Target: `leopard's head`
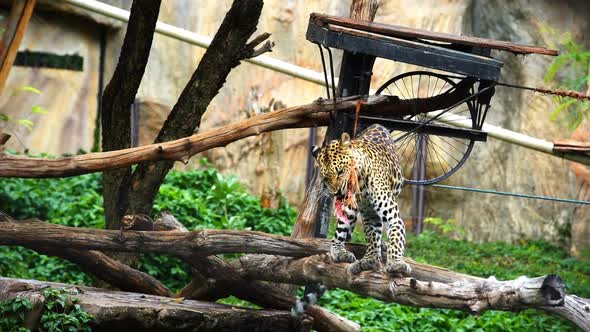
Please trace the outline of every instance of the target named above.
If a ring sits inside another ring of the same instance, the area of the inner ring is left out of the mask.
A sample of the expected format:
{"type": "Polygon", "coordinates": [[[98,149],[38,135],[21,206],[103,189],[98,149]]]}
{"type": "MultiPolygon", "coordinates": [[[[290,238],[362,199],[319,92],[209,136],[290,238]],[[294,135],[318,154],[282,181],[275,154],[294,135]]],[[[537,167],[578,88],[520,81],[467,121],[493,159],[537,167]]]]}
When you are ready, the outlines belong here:
{"type": "Polygon", "coordinates": [[[314,146],[312,152],[318,164],[320,173],[322,180],[326,185],[330,194],[341,197],[346,194],[348,181],[350,174],[350,169],[352,158],[352,150],[350,137],[347,133],[343,133],[340,140],[331,140],[325,147],[321,148],[314,146]]]}

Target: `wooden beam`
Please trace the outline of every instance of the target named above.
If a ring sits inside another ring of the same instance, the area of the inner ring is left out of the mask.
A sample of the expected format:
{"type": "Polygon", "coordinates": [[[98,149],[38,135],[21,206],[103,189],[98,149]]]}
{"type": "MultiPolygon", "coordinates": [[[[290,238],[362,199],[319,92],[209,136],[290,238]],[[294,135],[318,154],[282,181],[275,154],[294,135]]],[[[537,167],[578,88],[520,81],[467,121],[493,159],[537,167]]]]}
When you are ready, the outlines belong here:
{"type": "Polygon", "coordinates": [[[34,9],[36,0],[14,0],[8,20],[8,24],[0,42],[0,93],[3,89],[7,78],[16,56],[19,47],[34,9]]]}
{"type": "Polygon", "coordinates": [[[310,21],[320,25],[333,24],[388,36],[409,39],[422,39],[447,43],[508,51],[517,54],[538,54],[554,56],[560,55],[558,51],[536,46],[524,45],[516,44],[508,42],[482,38],[443,33],[388,24],[370,22],[366,20],[352,19],[315,13],[310,14],[310,21]]]}

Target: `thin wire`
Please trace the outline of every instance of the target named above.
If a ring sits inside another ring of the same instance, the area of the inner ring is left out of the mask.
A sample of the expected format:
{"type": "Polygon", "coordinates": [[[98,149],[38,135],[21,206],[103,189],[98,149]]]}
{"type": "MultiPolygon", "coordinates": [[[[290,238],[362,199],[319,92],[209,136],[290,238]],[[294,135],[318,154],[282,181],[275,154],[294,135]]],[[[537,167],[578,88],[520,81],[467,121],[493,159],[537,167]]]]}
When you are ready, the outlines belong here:
{"type": "Polygon", "coordinates": [[[319,43],[317,43],[320,52],[322,65],[325,83],[327,98],[330,99],[330,92],[329,83],[327,75],[327,70],[322,47],[319,43]]]}
{"type": "Polygon", "coordinates": [[[551,201],[577,204],[590,205],[590,201],[586,201],[573,199],[567,199],[548,196],[544,196],[511,192],[507,192],[487,189],[482,189],[469,187],[455,186],[437,184],[433,184],[432,187],[453,190],[458,190],[472,192],[497,195],[504,196],[510,196],[514,197],[534,199],[551,201]]]}

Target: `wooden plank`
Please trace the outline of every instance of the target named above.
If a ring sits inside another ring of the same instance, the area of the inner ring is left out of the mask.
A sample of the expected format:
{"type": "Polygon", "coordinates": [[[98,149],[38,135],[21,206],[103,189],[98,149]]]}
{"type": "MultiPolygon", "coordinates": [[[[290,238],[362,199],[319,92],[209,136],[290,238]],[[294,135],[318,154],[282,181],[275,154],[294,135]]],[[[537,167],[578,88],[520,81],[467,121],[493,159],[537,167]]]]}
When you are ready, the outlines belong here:
{"type": "Polygon", "coordinates": [[[13,3],[8,21],[7,27],[0,42],[0,91],[2,91],[7,78],[15,58],[21,41],[23,37],[34,8],[36,0],[14,0],[13,3]]]}
{"type": "Polygon", "coordinates": [[[558,51],[536,46],[524,45],[490,39],[436,32],[420,29],[410,28],[401,26],[357,20],[315,13],[310,14],[310,21],[320,26],[329,24],[333,24],[379,34],[392,37],[411,39],[423,39],[433,41],[492,49],[512,52],[516,54],[538,54],[554,56],[559,55],[558,51]]]}
{"type": "Polygon", "coordinates": [[[329,47],[334,47],[352,52],[366,54],[402,62],[464,75],[489,80],[498,81],[503,63],[494,59],[413,41],[375,34],[357,30],[339,27],[332,25],[321,27],[310,21],[307,32],[307,39],[329,47]]]}

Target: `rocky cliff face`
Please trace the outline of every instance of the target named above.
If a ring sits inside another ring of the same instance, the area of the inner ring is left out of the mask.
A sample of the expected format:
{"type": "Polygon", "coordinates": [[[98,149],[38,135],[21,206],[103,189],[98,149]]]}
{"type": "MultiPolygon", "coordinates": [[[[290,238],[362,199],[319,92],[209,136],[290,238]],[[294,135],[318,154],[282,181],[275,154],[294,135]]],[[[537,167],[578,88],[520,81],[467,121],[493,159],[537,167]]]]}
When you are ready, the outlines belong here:
{"type": "MultiPolygon", "coordinates": [[[[458,34],[463,34],[552,47],[560,33],[568,32],[590,49],[590,36],[584,31],[590,31],[590,4],[584,1],[518,0],[382,0],[375,21],[458,34]]],[[[427,215],[454,218],[472,240],[515,240],[522,237],[548,239],[558,243],[562,231],[587,209],[569,204],[461,192],[429,187],[426,192],[427,215]]],[[[570,169],[569,162],[495,140],[490,138],[488,143],[478,143],[466,165],[448,180],[449,184],[568,198],[576,198],[580,184],[570,169]]],[[[305,174],[308,151],[308,130],[289,130],[272,137],[276,145],[282,147],[279,156],[271,154],[272,162],[259,162],[261,146],[268,144],[268,138],[251,138],[205,153],[208,158],[226,173],[237,174],[256,194],[262,194],[272,181],[294,205],[301,202],[305,184],[305,174]],[[275,175],[273,181],[264,178],[266,168],[275,175]]],[[[259,93],[258,102],[265,105],[273,98],[289,106],[311,102],[325,93],[323,87],[245,63],[231,73],[226,84],[210,106],[200,130],[222,125],[246,117],[253,87],[259,93]]],[[[165,116],[197,65],[204,50],[162,36],[156,35],[147,70],[140,89],[140,123],[149,123],[141,132],[142,142],[149,142],[150,133],[165,116]]],[[[270,56],[319,71],[322,66],[315,46],[304,39],[310,12],[347,16],[350,0],[312,1],[282,0],[266,0],[258,31],[272,33],[277,46],[270,56]]],[[[545,139],[564,138],[570,135],[561,124],[548,121],[548,115],[555,105],[551,97],[498,87],[488,119],[489,123],[545,139]]],[[[163,1],[159,20],[204,35],[213,36],[232,0],[213,1],[163,1]]],[[[534,55],[525,57],[496,52],[496,57],[505,63],[502,75],[503,82],[533,86],[540,86],[546,69],[552,59],[534,55]]],[[[377,59],[371,86],[376,88],[391,77],[417,67],[377,59]]],[[[116,63],[124,29],[110,31],[107,43],[107,80],[116,63]]],[[[407,189],[401,200],[405,218],[410,218],[411,195],[407,189]]],[[[74,131],[75,135],[85,137],[95,124],[89,118],[84,128],[74,131]]],[[[108,1],[128,9],[131,1],[108,1]]],[[[51,152],[71,151],[56,143],[51,152]]],[[[79,146],[88,149],[90,144],[83,139],[79,146]]],[[[34,132],[33,137],[45,137],[46,133],[34,132]]],[[[188,167],[199,164],[193,161],[188,167]]],[[[88,100],[95,98],[88,93],[88,100]]]]}

